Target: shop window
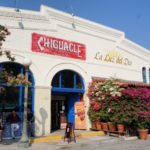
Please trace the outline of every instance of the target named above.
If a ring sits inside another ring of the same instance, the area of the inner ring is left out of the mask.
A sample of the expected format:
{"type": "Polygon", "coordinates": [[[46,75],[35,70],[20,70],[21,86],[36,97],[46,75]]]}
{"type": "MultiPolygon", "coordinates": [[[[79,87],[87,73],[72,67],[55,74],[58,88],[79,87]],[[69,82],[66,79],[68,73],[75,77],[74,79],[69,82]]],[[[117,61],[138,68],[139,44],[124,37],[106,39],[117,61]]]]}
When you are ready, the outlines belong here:
{"type": "Polygon", "coordinates": [[[146,68],[144,66],[142,69],[142,75],[144,84],[145,83],[147,83],[146,76],[146,68]]]}

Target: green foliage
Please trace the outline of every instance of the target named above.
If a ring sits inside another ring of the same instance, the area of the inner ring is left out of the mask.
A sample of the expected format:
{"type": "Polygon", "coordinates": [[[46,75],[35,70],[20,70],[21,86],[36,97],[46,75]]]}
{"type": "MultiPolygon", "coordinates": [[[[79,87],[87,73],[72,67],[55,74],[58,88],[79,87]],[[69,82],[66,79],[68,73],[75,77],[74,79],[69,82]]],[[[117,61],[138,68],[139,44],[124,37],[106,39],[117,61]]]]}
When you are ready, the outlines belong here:
{"type": "Polygon", "coordinates": [[[94,121],[99,120],[99,114],[91,109],[89,109],[88,114],[91,121],[94,121]]]}
{"type": "Polygon", "coordinates": [[[9,60],[14,61],[15,59],[16,58],[12,57],[10,51],[4,50],[1,49],[2,45],[6,38],[6,36],[10,35],[10,33],[7,28],[1,25],[0,26],[0,56],[5,55],[9,60]]]}

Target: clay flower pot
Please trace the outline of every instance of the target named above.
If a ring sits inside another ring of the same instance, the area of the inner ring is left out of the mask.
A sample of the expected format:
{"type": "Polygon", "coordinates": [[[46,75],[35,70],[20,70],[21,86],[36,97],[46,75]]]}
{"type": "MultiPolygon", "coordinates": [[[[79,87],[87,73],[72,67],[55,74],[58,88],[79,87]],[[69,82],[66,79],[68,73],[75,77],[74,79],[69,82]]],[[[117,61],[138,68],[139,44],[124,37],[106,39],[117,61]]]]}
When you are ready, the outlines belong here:
{"type": "Polygon", "coordinates": [[[96,129],[96,122],[94,121],[91,122],[91,127],[92,129],[96,129]]]}
{"type": "Polygon", "coordinates": [[[109,131],[113,131],[111,132],[116,131],[116,125],[110,122],[108,122],[108,125],[109,131]]]}
{"type": "Polygon", "coordinates": [[[140,139],[145,140],[148,138],[148,129],[138,129],[138,134],[140,139]]]}
{"type": "Polygon", "coordinates": [[[96,128],[97,130],[101,130],[102,129],[101,124],[101,122],[100,121],[96,121],[96,128]]]}
{"type": "Polygon", "coordinates": [[[124,124],[117,124],[117,129],[119,133],[123,133],[124,131],[124,124]]]}
{"type": "Polygon", "coordinates": [[[108,124],[104,122],[101,122],[102,128],[104,131],[108,131],[108,124]]]}

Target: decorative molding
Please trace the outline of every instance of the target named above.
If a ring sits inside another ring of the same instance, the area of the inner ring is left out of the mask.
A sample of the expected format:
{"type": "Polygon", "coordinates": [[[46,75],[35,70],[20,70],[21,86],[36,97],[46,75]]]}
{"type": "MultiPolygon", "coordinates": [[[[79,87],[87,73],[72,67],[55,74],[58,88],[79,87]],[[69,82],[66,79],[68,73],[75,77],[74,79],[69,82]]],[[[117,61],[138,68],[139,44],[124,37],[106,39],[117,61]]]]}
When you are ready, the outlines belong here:
{"type": "Polygon", "coordinates": [[[53,87],[49,86],[42,86],[38,85],[34,87],[36,88],[34,89],[51,89],[53,87]]]}
{"type": "Polygon", "coordinates": [[[9,11],[9,9],[6,11],[7,10],[3,11],[5,10],[0,10],[0,18],[12,20],[19,20],[21,19],[25,21],[36,22],[42,22],[46,23],[44,22],[49,22],[49,20],[45,17],[47,16],[43,16],[40,14],[31,14],[23,12],[23,14],[21,10],[18,12],[13,11],[15,12],[13,12],[9,11]]]}
{"type": "MultiPolygon", "coordinates": [[[[112,42],[116,42],[117,41],[113,39],[107,36],[108,37],[96,34],[96,32],[94,33],[89,33],[88,31],[84,31],[79,29],[77,29],[74,31],[81,33],[91,36],[92,36],[102,39],[107,40],[112,42]]],[[[70,27],[69,27],[59,24],[57,24],[57,26],[68,30],[74,30],[70,27]]]]}
{"type": "Polygon", "coordinates": [[[124,50],[124,51],[133,55],[143,60],[150,61],[149,57],[150,59],[150,51],[149,50],[144,48],[137,44],[127,39],[123,39],[120,44],[120,45],[117,46],[118,48],[124,50]],[[145,58],[143,58],[144,55],[145,58]]]}
{"type": "Polygon", "coordinates": [[[41,13],[47,15],[52,17],[50,18],[52,18],[59,21],[71,24],[74,23],[76,25],[89,30],[92,31],[102,34],[104,34],[112,37],[117,39],[118,38],[122,37],[123,35],[124,37],[124,32],[119,31],[105,26],[99,24],[82,18],[76,17],[78,16],[73,16],[70,14],[60,11],[59,11],[55,9],[44,6],[41,6],[41,13]]]}

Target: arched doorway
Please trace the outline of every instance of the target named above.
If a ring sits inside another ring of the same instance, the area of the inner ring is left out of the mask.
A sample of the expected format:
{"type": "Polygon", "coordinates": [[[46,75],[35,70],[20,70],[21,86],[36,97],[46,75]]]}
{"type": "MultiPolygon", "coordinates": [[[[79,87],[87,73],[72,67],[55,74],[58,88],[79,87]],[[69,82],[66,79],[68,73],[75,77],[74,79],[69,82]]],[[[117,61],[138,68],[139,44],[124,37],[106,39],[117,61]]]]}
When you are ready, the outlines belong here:
{"type": "MultiPolygon", "coordinates": [[[[18,113],[21,118],[22,118],[24,95],[24,85],[20,84],[15,86],[10,86],[12,85],[7,84],[5,80],[2,80],[2,71],[1,71],[0,76],[0,86],[4,88],[4,92],[0,93],[0,111],[4,117],[7,117],[7,113],[8,114],[13,110],[15,109],[18,113]],[[3,115],[4,114],[6,115],[3,115]]],[[[0,63],[0,70],[3,70],[4,69],[10,74],[13,76],[16,76],[20,74],[25,74],[25,69],[23,65],[17,63],[11,62],[2,62],[4,63],[0,63]]],[[[33,75],[31,71],[29,71],[28,76],[29,81],[32,83],[31,86],[28,87],[28,107],[30,107],[34,113],[34,79],[33,75]]],[[[6,128],[4,133],[4,137],[9,137],[10,135],[9,128],[10,127],[5,124],[5,128],[6,128]]],[[[21,132],[21,131],[22,130],[18,131],[18,136],[20,136],[21,132]]],[[[4,118],[4,121],[6,121],[6,118],[4,118]]]]}
{"type": "Polygon", "coordinates": [[[85,91],[83,80],[81,76],[77,73],[71,70],[61,70],[63,71],[59,71],[54,77],[52,81],[52,90],[51,109],[51,131],[54,131],[61,128],[61,116],[63,115],[64,119],[66,116],[66,120],[74,125],[75,125],[74,119],[75,121],[74,107],[74,103],[82,100],[83,94],[85,91]]]}

